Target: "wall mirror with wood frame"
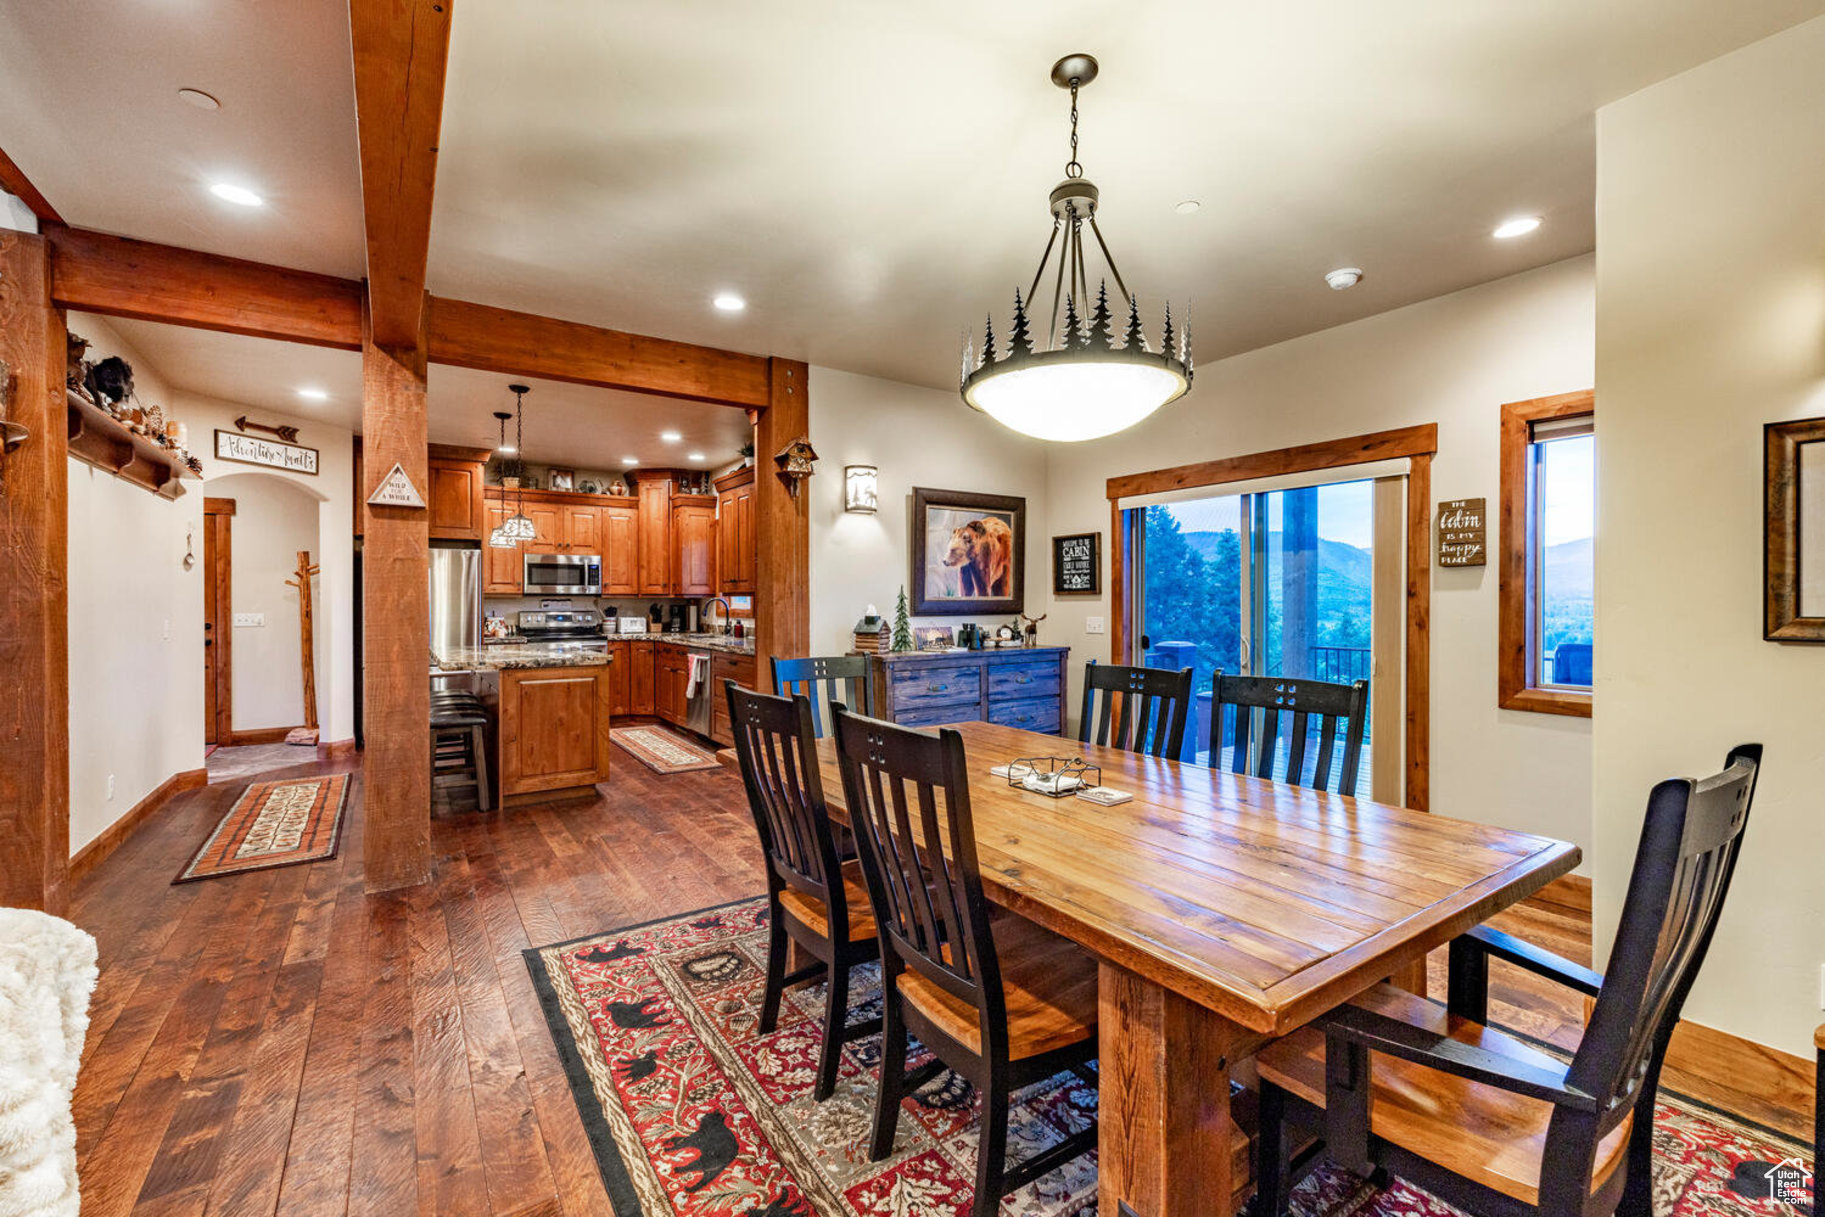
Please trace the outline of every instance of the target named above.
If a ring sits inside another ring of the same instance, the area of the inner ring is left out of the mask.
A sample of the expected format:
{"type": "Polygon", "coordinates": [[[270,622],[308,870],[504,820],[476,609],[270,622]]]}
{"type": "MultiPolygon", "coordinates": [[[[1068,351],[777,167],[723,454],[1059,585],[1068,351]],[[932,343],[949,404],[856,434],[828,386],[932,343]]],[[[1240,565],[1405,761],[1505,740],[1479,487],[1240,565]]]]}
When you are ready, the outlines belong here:
{"type": "Polygon", "coordinates": [[[1825,417],[1765,425],[1765,547],[1764,638],[1773,641],[1825,641],[1825,417]]]}

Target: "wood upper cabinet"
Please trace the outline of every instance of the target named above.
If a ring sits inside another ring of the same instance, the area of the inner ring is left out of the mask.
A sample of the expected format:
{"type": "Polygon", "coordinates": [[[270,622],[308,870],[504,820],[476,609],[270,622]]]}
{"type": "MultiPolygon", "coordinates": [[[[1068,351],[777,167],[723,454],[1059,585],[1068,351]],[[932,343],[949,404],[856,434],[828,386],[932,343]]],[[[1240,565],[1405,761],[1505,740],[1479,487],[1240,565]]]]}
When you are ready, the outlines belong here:
{"type": "Polygon", "coordinates": [[[716,523],[715,506],[708,501],[673,501],[671,526],[673,594],[687,596],[707,596],[715,593],[714,566],[716,523]]]}
{"type": "MultiPolygon", "coordinates": [[[[487,544],[484,535],[483,552],[483,594],[520,595],[523,589],[523,548],[499,548],[487,544]]],[[[512,515],[514,509],[511,503],[489,499],[486,504],[486,525],[489,533],[500,526],[512,515]]]]}
{"type": "Polygon", "coordinates": [[[671,567],[671,479],[656,477],[638,481],[638,560],[639,566],[638,595],[670,595],[672,586],[671,567]]]}
{"type": "Polygon", "coordinates": [[[753,594],[755,587],[757,537],[755,527],[754,472],[751,468],[736,471],[718,479],[717,566],[719,587],[722,594],[753,594]]]}
{"type": "Polygon", "coordinates": [[[637,506],[627,503],[610,503],[600,509],[601,552],[603,557],[602,592],[604,596],[630,596],[639,594],[639,515],[637,506]]]}
{"type": "Polygon", "coordinates": [[[535,532],[534,539],[523,543],[524,551],[536,553],[558,553],[569,552],[564,538],[562,510],[556,504],[527,502],[524,509],[526,515],[532,522],[535,532]]]}
{"type": "Polygon", "coordinates": [[[566,552],[601,556],[603,552],[602,524],[603,520],[602,508],[593,504],[581,505],[567,505],[560,508],[561,522],[561,533],[566,552]]]}
{"type": "Polygon", "coordinates": [[[486,540],[486,526],[484,499],[484,470],[488,452],[482,449],[456,448],[433,444],[428,447],[428,485],[426,489],[429,538],[434,539],[467,540],[486,540]]]}
{"type": "Polygon", "coordinates": [[[655,652],[658,648],[650,641],[637,639],[628,642],[629,656],[629,713],[636,715],[652,715],[655,710],[655,652]]]}

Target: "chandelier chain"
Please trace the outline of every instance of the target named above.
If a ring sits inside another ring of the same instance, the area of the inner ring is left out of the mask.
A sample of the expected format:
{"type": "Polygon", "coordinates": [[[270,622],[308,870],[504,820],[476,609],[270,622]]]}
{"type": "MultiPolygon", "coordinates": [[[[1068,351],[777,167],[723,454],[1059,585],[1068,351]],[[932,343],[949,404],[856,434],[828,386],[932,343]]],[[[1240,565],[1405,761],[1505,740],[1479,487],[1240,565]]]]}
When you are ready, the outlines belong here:
{"type": "Polygon", "coordinates": [[[1078,129],[1079,112],[1078,107],[1079,78],[1073,77],[1070,83],[1070,144],[1071,154],[1065,170],[1067,178],[1075,179],[1083,177],[1083,169],[1078,160],[1078,148],[1079,144],[1078,129]]]}

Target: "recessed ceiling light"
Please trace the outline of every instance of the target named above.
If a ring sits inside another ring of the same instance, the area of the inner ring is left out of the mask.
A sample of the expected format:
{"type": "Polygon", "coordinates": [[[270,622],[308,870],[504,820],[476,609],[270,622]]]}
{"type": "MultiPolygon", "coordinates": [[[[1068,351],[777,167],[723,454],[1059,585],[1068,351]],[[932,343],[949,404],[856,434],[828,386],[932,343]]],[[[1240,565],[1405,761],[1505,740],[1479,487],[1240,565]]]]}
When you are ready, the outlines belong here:
{"type": "Polygon", "coordinates": [[[693,462],[702,462],[707,459],[704,453],[698,452],[693,452],[688,454],[688,459],[693,462]]]}
{"type": "Polygon", "coordinates": [[[1360,268],[1352,267],[1346,267],[1329,271],[1324,277],[1326,282],[1333,290],[1342,291],[1353,287],[1361,280],[1363,273],[1360,268]]]}
{"type": "Polygon", "coordinates": [[[326,390],[315,387],[302,387],[297,390],[298,396],[307,400],[316,401],[328,401],[329,395],[326,390]]]}
{"type": "Polygon", "coordinates": [[[625,456],[620,459],[622,464],[629,467],[638,465],[639,461],[637,457],[633,456],[625,456]]]}
{"type": "Polygon", "coordinates": [[[719,310],[729,312],[738,312],[745,309],[746,303],[742,297],[734,293],[724,292],[715,296],[713,300],[714,307],[719,310]]]}
{"type": "Polygon", "coordinates": [[[680,433],[674,430],[668,430],[660,433],[659,438],[666,443],[679,443],[682,437],[680,433]]]}
{"type": "Polygon", "coordinates": [[[1174,209],[1177,214],[1188,215],[1195,213],[1200,209],[1201,203],[1195,199],[1188,199],[1177,203],[1174,209]]]}
{"type": "Polygon", "coordinates": [[[241,206],[253,207],[262,205],[264,200],[261,196],[244,187],[230,183],[220,182],[211,185],[210,190],[216,197],[241,206]]]}
{"type": "Polygon", "coordinates": [[[1513,239],[1532,233],[1542,225],[1542,219],[1538,216],[1521,216],[1508,219],[1494,229],[1492,235],[1498,239],[1513,239]]]}
{"type": "Polygon", "coordinates": [[[180,88],[177,92],[178,97],[196,108],[212,111],[220,108],[220,101],[212,95],[202,90],[191,88],[180,88]]]}

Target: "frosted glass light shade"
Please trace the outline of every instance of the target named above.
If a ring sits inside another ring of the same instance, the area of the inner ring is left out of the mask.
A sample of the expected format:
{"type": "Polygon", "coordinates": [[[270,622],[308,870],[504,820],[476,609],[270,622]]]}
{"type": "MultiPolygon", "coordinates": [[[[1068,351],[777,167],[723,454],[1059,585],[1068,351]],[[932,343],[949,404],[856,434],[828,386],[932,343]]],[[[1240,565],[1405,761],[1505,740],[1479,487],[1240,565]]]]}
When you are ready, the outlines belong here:
{"type": "Polygon", "coordinates": [[[1097,360],[1079,357],[1050,363],[1042,356],[972,378],[963,391],[967,402],[1014,430],[1046,441],[1072,442],[1099,438],[1133,426],[1186,392],[1190,384],[1176,361],[1124,358],[1097,360]]]}
{"type": "Polygon", "coordinates": [[[491,532],[489,542],[491,547],[502,548],[514,548],[522,542],[536,539],[536,529],[531,520],[523,514],[515,514],[491,532]]]}

